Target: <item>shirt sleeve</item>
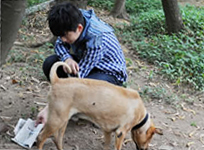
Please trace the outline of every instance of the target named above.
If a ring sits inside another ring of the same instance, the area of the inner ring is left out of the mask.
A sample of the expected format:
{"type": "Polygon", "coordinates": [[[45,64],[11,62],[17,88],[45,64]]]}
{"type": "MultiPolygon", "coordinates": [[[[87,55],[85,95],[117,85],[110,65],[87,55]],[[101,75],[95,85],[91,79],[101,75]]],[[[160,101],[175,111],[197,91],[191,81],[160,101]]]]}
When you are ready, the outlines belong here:
{"type": "Polygon", "coordinates": [[[61,61],[64,61],[69,58],[73,58],[72,57],[70,54],[69,47],[71,47],[67,45],[67,46],[64,45],[60,38],[58,38],[55,45],[55,53],[57,54],[61,61]]]}

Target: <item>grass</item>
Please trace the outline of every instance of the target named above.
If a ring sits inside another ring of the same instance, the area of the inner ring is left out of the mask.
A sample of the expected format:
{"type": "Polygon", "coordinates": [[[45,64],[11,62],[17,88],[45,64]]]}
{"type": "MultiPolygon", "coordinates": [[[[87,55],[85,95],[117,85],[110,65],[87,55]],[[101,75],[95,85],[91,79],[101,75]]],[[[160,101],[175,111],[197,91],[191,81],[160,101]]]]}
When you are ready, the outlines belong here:
{"type": "Polygon", "coordinates": [[[49,0],[27,0],[27,7],[30,7],[38,4],[41,3],[48,1],[49,0]]]}

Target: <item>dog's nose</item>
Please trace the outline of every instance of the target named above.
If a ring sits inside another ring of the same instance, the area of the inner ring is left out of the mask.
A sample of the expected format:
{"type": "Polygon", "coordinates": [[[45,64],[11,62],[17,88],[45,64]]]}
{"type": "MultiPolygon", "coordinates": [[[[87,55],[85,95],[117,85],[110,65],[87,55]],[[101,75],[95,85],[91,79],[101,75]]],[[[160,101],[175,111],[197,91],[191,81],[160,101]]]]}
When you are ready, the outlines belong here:
{"type": "Polygon", "coordinates": [[[146,148],[147,149],[139,148],[137,144],[136,143],[136,150],[149,150],[146,148]]]}
{"type": "Polygon", "coordinates": [[[137,143],[135,143],[136,147],[136,150],[148,150],[148,148],[144,149],[143,148],[139,148],[139,145],[138,147],[137,143]]]}

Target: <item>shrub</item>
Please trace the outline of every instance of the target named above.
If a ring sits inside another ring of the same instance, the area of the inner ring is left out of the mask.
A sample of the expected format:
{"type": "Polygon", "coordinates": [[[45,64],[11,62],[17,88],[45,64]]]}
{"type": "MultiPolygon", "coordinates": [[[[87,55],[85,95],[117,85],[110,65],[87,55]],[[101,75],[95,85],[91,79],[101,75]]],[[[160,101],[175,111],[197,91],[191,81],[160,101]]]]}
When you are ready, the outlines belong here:
{"type": "Polygon", "coordinates": [[[165,18],[162,10],[150,10],[141,14],[138,16],[132,16],[132,21],[131,25],[127,26],[122,30],[118,29],[116,30],[122,37],[122,41],[130,46],[138,53],[140,57],[145,59],[149,62],[158,65],[160,68],[160,73],[167,75],[171,80],[178,84],[183,83],[190,83],[194,88],[199,89],[204,89],[204,17],[204,8],[202,7],[199,8],[191,6],[187,6],[181,9],[185,29],[178,34],[171,35],[171,36],[166,33],[165,26],[165,18]]]}

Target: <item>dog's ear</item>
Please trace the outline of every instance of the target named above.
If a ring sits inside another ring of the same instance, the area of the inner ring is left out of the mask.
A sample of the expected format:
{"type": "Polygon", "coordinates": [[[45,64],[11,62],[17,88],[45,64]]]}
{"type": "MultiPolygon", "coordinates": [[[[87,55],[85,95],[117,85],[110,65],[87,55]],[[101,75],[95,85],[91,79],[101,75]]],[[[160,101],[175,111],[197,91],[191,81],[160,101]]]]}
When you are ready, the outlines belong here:
{"type": "Polygon", "coordinates": [[[163,133],[162,129],[158,128],[155,128],[154,132],[160,135],[163,135],[163,133]]]}

